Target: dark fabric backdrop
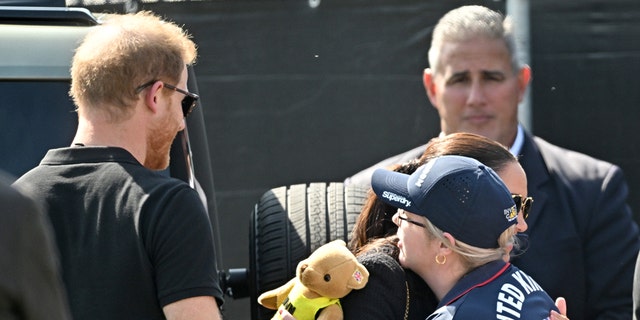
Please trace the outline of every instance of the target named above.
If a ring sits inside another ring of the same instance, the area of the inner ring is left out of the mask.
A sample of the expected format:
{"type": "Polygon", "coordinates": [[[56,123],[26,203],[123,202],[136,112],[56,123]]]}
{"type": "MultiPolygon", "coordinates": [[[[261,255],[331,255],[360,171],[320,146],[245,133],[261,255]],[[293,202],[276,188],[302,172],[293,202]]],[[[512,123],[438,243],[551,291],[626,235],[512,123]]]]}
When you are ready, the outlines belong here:
{"type": "MultiPolygon", "coordinates": [[[[320,181],[337,181],[388,156],[423,143],[439,132],[437,114],[428,102],[421,82],[432,27],[446,11],[463,4],[480,4],[504,11],[505,1],[335,0],[322,0],[315,9],[308,5],[316,1],[248,0],[140,4],[140,9],[154,10],[186,26],[199,44],[200,56],[196,70],[207,126],[217,198],[225,269],[248,266],[248,239],[249,215],[261,194],[273,187],[320,181]]],[[[631,190],[630,203],[637,213],[640,209],[639,191],[640,185],[640,138],[635,132],[640,113],[640,88],[637,76],[640,68],[640,1],[632,0],[531,0],[531,34],[533,133],[559,145],[583,152],[620,165],[625,171],[631,190]]],[[[249,299],[229,300],[225,312],[227,319],[249,319],[249,299]]]]}

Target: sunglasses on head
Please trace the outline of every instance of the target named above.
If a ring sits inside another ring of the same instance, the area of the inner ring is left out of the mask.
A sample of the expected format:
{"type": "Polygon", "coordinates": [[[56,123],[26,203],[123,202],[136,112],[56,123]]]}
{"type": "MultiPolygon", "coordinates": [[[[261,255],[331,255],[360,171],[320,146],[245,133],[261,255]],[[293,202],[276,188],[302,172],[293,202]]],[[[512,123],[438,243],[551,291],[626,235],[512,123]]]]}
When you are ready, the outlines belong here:
{"type": "MultiPolygon", "coordinates": [[[[185,95],[181,103],[183,114],[185,118],[191,113],[196,106],[196,102],[198,101],[199,97],[198,95],[181,89],[169,84],[163,82],[163,87],[168,89],[173,90],[185,95]]],[[[143,89],[153,84],[159,80],[152,80],[136,88],[136,92],[140,92],[143,89]]]]}
{"type": "Polygon", "coordinates": [[[519,213],[522,209],[523,216],[526,220],[531,210],[533,202],[534,201],[532,197],[526,197],[526,198],[519,194],[512,194],[512,198],[516,206],[516,209],[519,213]]]}

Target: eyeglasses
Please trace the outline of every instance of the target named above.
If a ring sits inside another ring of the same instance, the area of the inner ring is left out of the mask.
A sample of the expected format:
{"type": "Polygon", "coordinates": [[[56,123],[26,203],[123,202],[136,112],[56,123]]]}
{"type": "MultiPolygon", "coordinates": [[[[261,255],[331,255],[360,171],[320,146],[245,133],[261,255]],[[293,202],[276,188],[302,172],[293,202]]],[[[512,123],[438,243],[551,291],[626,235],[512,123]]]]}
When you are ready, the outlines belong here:
{"type": "Polygon", "coordinates": [[[426,225],[420,222],[412,220],[406,217],[401,216],[404,212],[404,210],[398,210],[398,212],[397,213],[393,215],[392,220],[396,225],[400,226],[401,221],[405,221],[412,224],[416,225],[420,227],[424,228],[428,227],[426,225]]]}
{"type": "Polygon", "coordinates": [[[523,216],[526,220],[527,219],[532,207],[532,205],[534,201],[532,197],[526,197],[526,198],[519,194],[512,194],[512,198],[516,206],[516,209],[519,213],[521,209],[522,210],[523,216]]]}
{"type": "MultiPolygon", "coordinates": [[[[191,113],[196,106],[196,102],[198,101],[199,97],[198,95],[181,89],[169,84],[162,82],[165,88],[179,92],[185,96],[181,102],[183,114],[185,118],[191,113]]],[[[139,93],[143,89],[153,84],[159,80],[152,80],[136,88],[136,92],[139,93]]]]}

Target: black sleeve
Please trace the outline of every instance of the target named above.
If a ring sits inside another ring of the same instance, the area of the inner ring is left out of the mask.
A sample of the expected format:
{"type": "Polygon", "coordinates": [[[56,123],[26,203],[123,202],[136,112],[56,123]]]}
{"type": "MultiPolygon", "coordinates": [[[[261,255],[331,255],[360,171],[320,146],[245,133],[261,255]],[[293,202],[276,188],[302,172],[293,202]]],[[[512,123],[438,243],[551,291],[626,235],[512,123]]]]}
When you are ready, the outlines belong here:
{"type": "Polygon", "coordinates": [[[390,256],[381,252],[367,253],[357,259],[366,267],[370,274],[368,282],[364,288],[359,290],[354,290],[341,300],[345,320],[364,319],[376,320],[403,319],[406,305],[406,286],[404,272],[400,265],[390,256]]]}
{"type": "Polygon", "coordinates": [[[212,230],[208,215],[196,191],[186,186],[185,187],[171,195],[169,200],[163,204],[161,217],[156,225],[151,246],[159,301],[163,306],[182,299],[200,296],[214,296],[218,301],[218,305],[222,305],[223,297],[219,284],[217,272],[212,230]]]}
{"type": "MultiPolygon", "coordinates": [[[[597,311],[597,319],[629,319],[629,309],[632,304],[632,293],[633,281],[636,259],[640,245],[638,226],[632,219],[632,213],[626,202],[628,190],[621,171],[618,167],[612,166],[599,187],[601,194],[597,197],[598,201],[590,221],[588,234],[585,239],[585,249],[588,292],[587,301],[591,310],[597,311]]],[[[568,310],[571,311],[571,301],[568,301],[568,310]]]]}

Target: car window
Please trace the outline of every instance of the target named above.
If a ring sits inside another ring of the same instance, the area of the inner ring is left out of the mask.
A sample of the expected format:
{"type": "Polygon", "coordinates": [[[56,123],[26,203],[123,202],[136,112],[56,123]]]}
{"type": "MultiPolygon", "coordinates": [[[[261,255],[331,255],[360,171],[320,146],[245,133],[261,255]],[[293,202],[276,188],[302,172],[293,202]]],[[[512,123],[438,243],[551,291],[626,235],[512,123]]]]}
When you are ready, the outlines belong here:
{"type": "Polygon", "coordinates": [[[0,160],[0,167],[14,175],[19,176],[37,165],[48,149],[53,148],[68,146],[72,140],[77,126],[77,118],[72,101],[68,94],[69,88],[69,81],[0,81],[0,126],[3,132],[0,136],[0,149],[2,153],[0,160]]]}

